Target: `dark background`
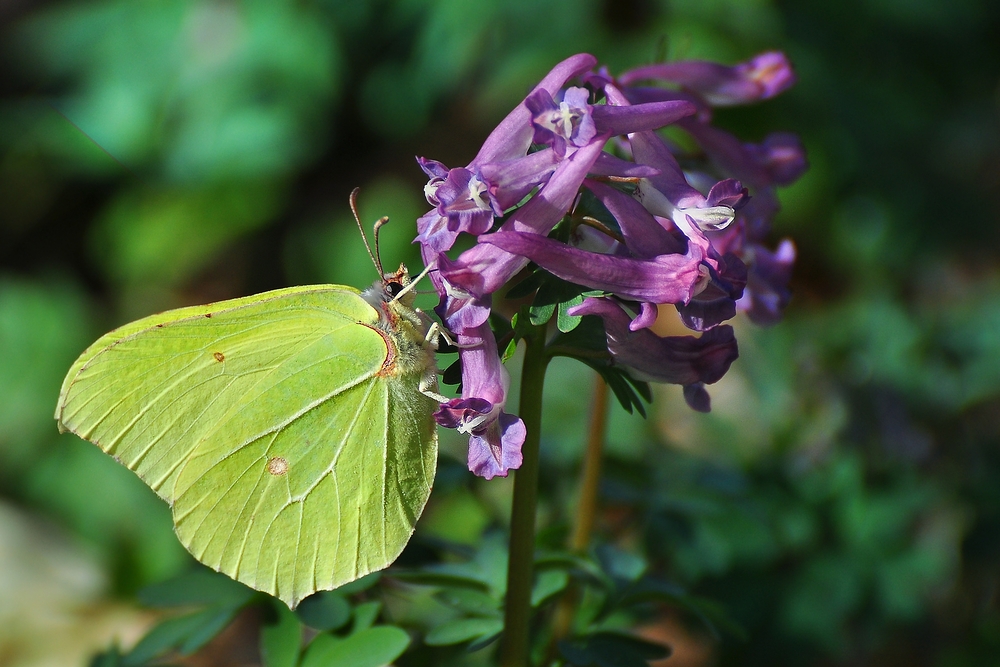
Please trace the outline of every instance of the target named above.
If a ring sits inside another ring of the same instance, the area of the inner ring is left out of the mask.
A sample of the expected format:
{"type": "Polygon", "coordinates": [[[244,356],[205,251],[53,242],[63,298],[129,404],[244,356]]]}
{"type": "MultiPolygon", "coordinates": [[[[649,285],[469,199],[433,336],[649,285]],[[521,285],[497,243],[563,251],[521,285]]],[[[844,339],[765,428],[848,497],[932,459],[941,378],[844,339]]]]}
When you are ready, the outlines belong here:
{"type": "MultiPolygon", "coordinates": [[[[130,0],[65,3],[19,1],[0,5],[0,602],[0,664],[74,664],[115,636],[132,641],[150,619],[130,601],[137,588],[188,567],[189,559],[172,535],[168,510],[138,480],[92,446],[57,432],[51,416],[62,376],[85,345],[118,323],[168,308],[316,281],[366,286],[375,276],[347,208],[347,194],[358,185],[365,224],[389,214],[381,251],[387,265],[420,266],[412,246],[413,221],[426,210],[415,154],[462,166],[493,126],[557,60],[587,50],[614,72],[665,57],[737,62],[768,48],[785,50],[797,68],[800,83],[775,101],[718,112],[716,122],[755,142],[774,129],[798,132],[808,148],[811,170],[782,196],[775,236],[793,236],[800,253],[787,320],[765,331],[737,322],[742,357],[713,392],[713,414],[688,412],[676,387],[659,387],[647,422],[613,407],[598,540],[718,604],[743,630],[712,637],[697,621],[668,608],[647,622],[647,631],[675,643],[674,665],[928,665],[950,667],[1000,665],[1000,132],[1000,5],[984,0],[842,0],[836,3],[717,0],[484,0],[471,9],[464,0],[191,2],[130,0]]],[[[571,362],[553,364],[547,387],[541,525],[558,534],[571,518],[590,371],[571,362]]],[[[445,438],[439,482],[418,533],[475,544],[507,521],[509,482],[483,482],[464,472],[464,443],[445,438]]]]}

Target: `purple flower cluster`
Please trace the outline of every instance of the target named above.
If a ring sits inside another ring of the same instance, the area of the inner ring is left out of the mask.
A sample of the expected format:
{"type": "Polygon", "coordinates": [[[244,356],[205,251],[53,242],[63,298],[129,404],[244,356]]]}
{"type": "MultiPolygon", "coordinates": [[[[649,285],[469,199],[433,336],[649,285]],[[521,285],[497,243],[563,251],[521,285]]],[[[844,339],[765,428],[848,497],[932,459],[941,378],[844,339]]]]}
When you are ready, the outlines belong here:
{"type": "Polygon", "coordinates": [[[594,315],[603,319],[610,357],[638,379],[681,384],[690,407],[705,412],[711,406],[704,386],[720,379],[738,355],[733,328],[723,323],[742,309],[757,323],[777,322],[789,297],[787,285],[795,254],[794,244],[784,239],[775,252],[761,245],[778,206],[774,188],[794,181],[807,167],[803,148],[796,136],[778,132],[753,145],[711,125],[712,107],[750,103],[772,97],[791,86],[795,77],[784,54],[769,52],[732,67],[699,61],[676,62],[633,69],[614,79],[589,54],[574,55],[556,66],[490,135],[473,161],[464,168],[448,168],[439,162],[417,158],[430,180],[424,192],[433,209],[418,220],[417,242],[441,300],[437,312],[458,343],[462,369],[462,397],[443,404],[435,416],[439,424],[470,434],[469,469],[488,479],[520,467],[525,428],[520,419],[504,411],[508,382],[488,320],[492,295],[531,262],[562,279],[603,293],[570,309],[570,315],[594,315]],[[590,192],[617,221],[619,227],[586,248],[548,238],[554,227],[574,209],[582,188],[590,192]],[[704,152],[694,168],[682,169],[675,154],[681,152],[654,131],[673,124],[687,132],[704,152]],[[673,304],[686,326],[702,335],[661,337],[649,329],[663,304],[673,304]],[[453,259],[446,255],[462,232],[479,237],[476,245],[453,259]],[[563,87],[576,77],[587,87],[563,87]]]}

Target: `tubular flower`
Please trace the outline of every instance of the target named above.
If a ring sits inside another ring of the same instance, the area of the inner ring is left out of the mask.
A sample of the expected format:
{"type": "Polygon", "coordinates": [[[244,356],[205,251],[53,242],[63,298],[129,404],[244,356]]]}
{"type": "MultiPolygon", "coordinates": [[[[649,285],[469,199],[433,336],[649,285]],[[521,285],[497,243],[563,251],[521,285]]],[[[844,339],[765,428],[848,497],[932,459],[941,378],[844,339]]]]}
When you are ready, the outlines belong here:
{"type": "Polygon", "coordinates": [[[583,53],[559,63],[491,133],[474,159],[466,167],[450,168],[433,160],[417,158],[429,180],[424,193],[432,209],[418,220],[416,241],[441,301],[435,310],[458,344],[462,375],[461,397],[443,402],[435,416],[439,424],[470,435],[468,468],[482,477],[505,476],[520,465],[525,429],[522,420],[506,412],[507,380],[490,323],[493,294],[515,279],[530,263],[580,290],[567,315],[600,318],[606,335],[606,359],[635,379],[682,384],[685,399],[694,410],[708,411],[711,402],[705,387],[719,380],[739,354],[733,328],[724,323],[742,309],[757,323],[776,322],[789,298],[787,285],[795,255],[794,245],[785,239],[773,253],[762,245],[778,203],[773,189],[796,180],[807,166],[799,138],[787,133],[773,133],[759,143],[747,143],[711,125],[711,107],[750,103],[778,95],[795,81],[785,55],[768,51],[734,67],[699,61],[675,62],[634,69],[616,78],[583,53]],[[702,335],[661,337],[649,329],[665,304],[676,308],[685,326],[702,335]],[[692,136],[704,153],[684,155],[655,132],[674,123],[692,136]],[[449,253],[460,233],[475,236],[479,242],[456,256],[449,253]],[[577,76],[587,87],[566,85],[577,76]]]}
{"type": "Polygon", "coordinates": [[[732,67],[704,61],[685,61],[640,67],[623,73],[618,80],[621,85],[629,85],[642,80],[659,80],[680,85],[684,89],[697,94],[712,106],[725,106],[751,103],[774,97],[795,84],[795,75],[785,55],[779,52],[765,52],[732,67]]]}
{"type": "Polygon", "coordinates": [[[483,324],[459,336],[457,342],[463,351],[462,364],[463,393],[469,396],[445,402],[435,415],[438,424],[471,435],[468,459],[469,469],[476,474],[489,479],[495,476],[507,476],[509,470],[519,468],[522,459],[521,448],[526,434],[523,422],[518,417],[503,412],[509,380],[507,373],[500,361],[494,335],[488,325],[483,324]]]}
{"type": "Polygon", "coordinates": [[[692,298],[694,289],[703,276],[700,269],[702,257],[696,246],[691,246],[691,254],[668,253],[648,259],[639,259],[585,251],[537,234],[501,231],[481,237],[481,242],[491,244],[509,252],[527,258],[553,274],[570,282],[605,291],[628,300],[656,303],[686,303],[692,298]]]}
{"type": "Polygon", "coordinates": [[[570,309],[572,315],[597,315],[603,319],[611,355],[619,363],[629,368],[638,379],[692,386],[718,382],[738,356],[737,344],[732,327],[727,325],[717,327],[699,337],[687,336],[660,337],[648,329],[632,330],[629,325],[632,319],[619,304],[604,298],[586,298],[583,303],[570,309]]]}

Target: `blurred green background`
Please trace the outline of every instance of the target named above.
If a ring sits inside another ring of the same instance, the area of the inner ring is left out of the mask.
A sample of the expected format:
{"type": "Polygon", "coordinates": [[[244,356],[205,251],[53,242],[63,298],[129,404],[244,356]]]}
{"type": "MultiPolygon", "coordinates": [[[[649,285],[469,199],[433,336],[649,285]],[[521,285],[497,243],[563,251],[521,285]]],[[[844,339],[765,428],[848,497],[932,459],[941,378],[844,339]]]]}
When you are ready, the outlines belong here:
{"type": "MultiPolygon", "coordinates": [[[[679,585],[719,603],[745,632],[714,638],[677,610],[663,609],[646,630],[676,646],[668,665],[1000,665],[1000,146],[1000,4],[983,0],[770,1],[766,0],[507,0],[291,1],[99,0],[75,3],[19,1],[0,4],[0,638],[0,665],[75,665],[114,637],[133,642],[150,620],[132,601],[135,590],[190,566],[172,534],[169,511],[139,480],[86,442],[57,434],[52,415],[62,376],[82,349],[105,330],[154,311],[314,281],[366,285],[376,278],[346,206],[348,193],[358,185],[364,222],[389,215],[381,250],[387,264],[416,266],[414,219],[427,209],[414,154],[464,166],[493,126],[555,62],[575,52],[590,51],[614,72],[661,58],[704,58],[733,63],[766,49],[785,49],[798,70],[799,84],[777,100],[718,113],[718,123],[753,141],[776,129],[798,132],[809,150],[811,170],[783,193],[775,236],[792,235],[800,250],[787,319],[768,331],[737,322],[742,357],[714,391],[712,415],[687,411],[676,387],[659,388],[647,422],[613,407],[598,542],[626,551],[679,585]]],[[[549,373],[543,450],[542,526],[559,536],[570,520],[588,402],[578,388],[593,382],[584,366],[556,362],[549,373]]],[[[510,484],[475,480],[464,470],[464,443],[446,436],[437,487],[419,534],[475,544],[506,521],[510,484]]]]}

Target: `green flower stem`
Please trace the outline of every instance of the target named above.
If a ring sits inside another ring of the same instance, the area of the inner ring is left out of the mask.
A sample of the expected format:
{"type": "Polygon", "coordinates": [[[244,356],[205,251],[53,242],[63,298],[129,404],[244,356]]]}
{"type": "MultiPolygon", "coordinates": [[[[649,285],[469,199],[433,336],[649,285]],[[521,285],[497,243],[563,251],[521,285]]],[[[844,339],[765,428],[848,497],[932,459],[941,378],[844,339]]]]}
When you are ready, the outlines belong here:
{"type": "Polygon", "coordinates": [[[544,379],[549,358],[545,348],[545,327],[535,327],[525,336],[526,348],[522,369],[519,414],[526,428],[526,437],[522,447],[522,464],[515,474],[512,510],[504,632],[500,663],[502,667],[527,667],[529,658],[530,638],[531,601],[535,542],[535,523],[539,467],[539,451],[544,379]]]}

